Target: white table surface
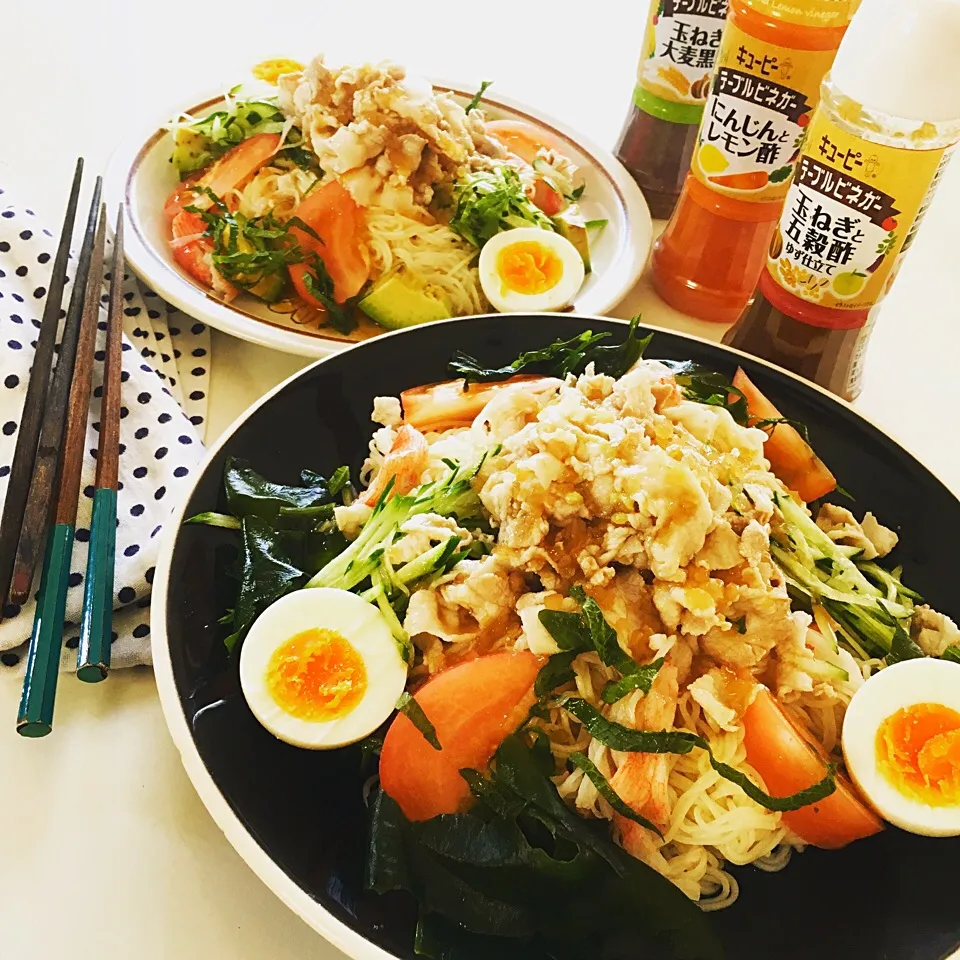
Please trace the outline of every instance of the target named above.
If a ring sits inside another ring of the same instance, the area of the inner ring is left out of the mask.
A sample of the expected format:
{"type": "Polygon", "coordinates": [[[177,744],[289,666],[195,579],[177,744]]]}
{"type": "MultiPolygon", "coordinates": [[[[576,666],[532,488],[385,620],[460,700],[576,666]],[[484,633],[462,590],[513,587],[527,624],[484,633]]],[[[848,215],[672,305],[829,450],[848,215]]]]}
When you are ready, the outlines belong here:
{"type": "MultiPolygon", "coordinates": [[[[175,6],[140,0],[4,0],[0,88],[6,91],[0,147],[0,187],[11,190],[51,224],[59,224],[74,160],[81,153],[93,170],[101,169],[129,123],[153,118],[197,92],[233,85],[251,64],[270,56],[308,56],[320,51],[341,62],[392,57],[425,74],[476,82],[492,78],[502,93],[533,103],[603,144],[613,145],[628,104],[645,3],[607,0],[584,3],[487,0],[483,5],[427,0],[406,4],[377,0],[274,5],[248,0],[175,6]]],[[[59,689],[55,735],[41,741],[20,739],[13,726],[19,689],[0,682],[0,956],[5,960],[301,960],[341,956],[277,901],[230,848],[191,789],[165,727],[149,669],[115,673],[104,686],[91,687],[65,678],[59,689]]],[[[960,494],[960,449],[956,419],[960,403],[960,167],[958,162],[948,174],[874,333],[859,409],[902,441],[960,494]]],[[[222,431],[245,406],[305,363],[216,334],[208,441],[222,431]]],[[[723,328],[685,318],[661,304],[643,280],[616,313],[625,317],[642,310],[647,321],[719,339],[723,328]]]]}

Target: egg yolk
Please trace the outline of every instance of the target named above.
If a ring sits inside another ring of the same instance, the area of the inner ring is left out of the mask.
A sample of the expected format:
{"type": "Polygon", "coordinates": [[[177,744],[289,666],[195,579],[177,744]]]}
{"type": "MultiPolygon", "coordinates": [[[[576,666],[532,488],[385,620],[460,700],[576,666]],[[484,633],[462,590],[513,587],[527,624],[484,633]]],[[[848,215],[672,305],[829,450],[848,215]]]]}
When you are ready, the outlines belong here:
{"type": "Polygon", "coordinates": [[[289,59],[280,58],[263,61],[252,68],[252,73],[256,78],[271,84],[277,85],[279,77],[284,74],[304,70],[303,65],[297,61],[289,59]]]}
{"type": "Polygon", "coordinates": [[[497,272],[505,289],[525,295],[537,295],[552,289],[559,281],[563,273],[563,264],[559,256],[545,245],[534,241],[520,241],[504,247],[499,253],[497,259],[497,272]]]}
{"type": "Polygon", "coordinates": [[[960,805],[960,712],[937,703],[919,703],[899,710],[884,720],[877,733],[876,752],[879,769],[887,780],[902,794],[931,806],[960,805]]]}
{"type": "Polygon", "coordinates": [[[309,722],[329,721],[346,715],[361,701],[367,688],[367,675],[363,659],[347,639],[337,632],[322,628],[312,628],[294,636],[275,651],[267,667],[266,676],[267,687],[274,701],[288,714],[309,722]]]}

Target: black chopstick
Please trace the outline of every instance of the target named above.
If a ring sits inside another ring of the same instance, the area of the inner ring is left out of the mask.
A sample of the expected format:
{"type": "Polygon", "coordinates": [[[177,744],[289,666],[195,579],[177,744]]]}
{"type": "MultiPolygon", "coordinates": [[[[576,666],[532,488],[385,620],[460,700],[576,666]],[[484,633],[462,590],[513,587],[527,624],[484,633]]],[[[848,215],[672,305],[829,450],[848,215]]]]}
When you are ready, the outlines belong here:
{"type": "MultiPolygon", "coordinates": [[[[58,478],[65,419],[76,354],[77,344],[100,204],[102,180],[99,176],[95,183],[88,219],[77,267],[58,358],[45,404],[39,442],[22,522],[10,590],[10,600],[21,605],[28,598],[40,554],[45,549],[46,533],[49,522],[52,493],[58,478]]],[[[98,276],[93,282],[101,283],[98,276]]]]}
{"type": "Polygon", "coordinates": [[[101,405],[97,467],[89,541],[77,663],[77,677],[87,682],[98,682],[106,678],[110,667],[115,557],[121,394],[124,253],[123,248],[123,207],[121,203],[118,213],[115,231],[101,405]]]}
{"type": "Polygon", "coordinates": [[[18,543],[35,461],[44,407],[46,401],[70,247],[76,216],[84,161],[80,157],[77,162],[58,247],[47,289],[47,294],[26,394],[0,525],[0,622],[9,592],[18,543]]]}

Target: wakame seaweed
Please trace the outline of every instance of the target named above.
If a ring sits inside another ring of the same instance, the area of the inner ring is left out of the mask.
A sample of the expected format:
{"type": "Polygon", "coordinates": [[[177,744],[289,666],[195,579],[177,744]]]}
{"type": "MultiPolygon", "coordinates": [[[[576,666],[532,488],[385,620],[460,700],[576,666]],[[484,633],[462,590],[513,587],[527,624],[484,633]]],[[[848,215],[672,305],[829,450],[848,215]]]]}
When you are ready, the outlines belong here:
{"type": "Polygon", "coordinates": [[[342,487],[331,491],[331,482],[319,474],[306,470],[301,472],[301,485],[282,485],[268,480],[240,460],[230,457],[226,463],[224,473],[224,488],[229,512],[236,517],[256,516],[269,521],[276,521],[284,508],[307,508],[327,504],[332,508],[334,497],[342,487]]]}
{"type": "Polygon", "coordinates": [[[438,960],[473,960],[482,956],[598,960],[722,960],[723,950],[703,913],[676,886],[616,845],[599,824],[587,822],[566,807],[549,778],[554,771],[549,749],[540,739],[529,747],[520,735],[510,735],[498,748],[489,778],[464,770],[477,801],[468,813],[439,816],[423,822],[408,822],[395,802],[378,789],[372,803],[366,886],[379,893],[403,889],[415,895],[422,910],[415,944],[418,954],[438,960]]]}
{"type": "Polygon", "coordinates": [[[268,606],[286,593],[303,583],[306,577],[305,572],[287,561],[275,529],[266,521],[256,516],[249,516],[241,519],[241,533],[243,542],[242,569],[239,592],[230,621],[234,631],[223,642],[231,652],[256,618],[268,606]]]}
{"type": "Polygon", "coordinates": [[[350,489],[348,468],[340,467],[329,479],[310,470],[301,471],[301,485],[279,484],[268,480],[240,459],[228,458],[224,470],[224,490],[228,513],[202,513],[185,522],[229,529],[240,529],[241,553],[237,570],[238,594],[232,610],[224,620],[231,631],[223,642],[232,652],[260,613],[281,596],[304,585],[309,578],[345,549],[347,541],[333,519],[334,507],[350,489]]]}
{"type": "MultiPolygon", "coordinates": [[[[612,335],[608,332],[596,333],[589,329],[569,340],[557,340],[546,347],[522,353],[509,364],[499,367],[484,367],[477,359],[457,351],[447,365],[450,372],[463,377],[466,383],[504,380],[521,373],[565,377],[569,374],[580,375],[591,362],[597,373],[619,378],[642,358],[653,337],[652,333],[640,339],[636,334],[640,319],[639,315],[632,318],[625,342],[619,345],[602,343],[612,335]]],[[[683,397],[688,400],[726,409],[739,425],[751,425],[770,432],[779,424],[791,425],[809,442],[808,431],[803,423],[790,418],[780,417],[759,420],[751,418],[745,393],[724,374],[707,368],[693,361],[661,359],[660,363],[672,373],[683,397]]]]}

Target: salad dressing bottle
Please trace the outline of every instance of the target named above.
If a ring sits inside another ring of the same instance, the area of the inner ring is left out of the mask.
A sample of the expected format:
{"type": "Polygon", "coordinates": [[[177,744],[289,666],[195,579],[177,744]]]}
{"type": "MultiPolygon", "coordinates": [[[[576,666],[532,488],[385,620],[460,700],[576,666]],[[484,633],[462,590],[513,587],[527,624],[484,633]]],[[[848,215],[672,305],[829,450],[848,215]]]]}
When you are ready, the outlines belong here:
{"type": "Polygon", "coordinates": [[[778,225],[771,242],[755,299],[723,341],[778,364],[852,401],[860,393],[864,350],[881,302],[889,290],[920,225],[960,135],[960,0],[864,0],[823,86],[821,103],[810,125],[808,137],[778,225]]]}
{"type": "Polygon", "coordinates": [[[654,218],[665,219],[673,212],[689,165],[718,53],[728,6],[727,0],[652,0],[647,19],[631,109],[616,148],[616,155],[639,184],[654,218]]]}
{"type": "Polygon", "coordinates": [[[709,99],[706,105],[691,164],[676,210],[653,250],[653,283],[660,296],[674,308],[706,320],[729,323],[737,319],[753,294],[823,80],[832,62],[858,0],[732,0],[709,99]]]}

